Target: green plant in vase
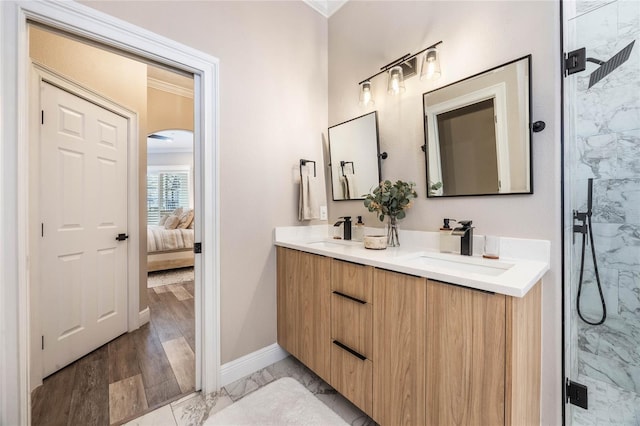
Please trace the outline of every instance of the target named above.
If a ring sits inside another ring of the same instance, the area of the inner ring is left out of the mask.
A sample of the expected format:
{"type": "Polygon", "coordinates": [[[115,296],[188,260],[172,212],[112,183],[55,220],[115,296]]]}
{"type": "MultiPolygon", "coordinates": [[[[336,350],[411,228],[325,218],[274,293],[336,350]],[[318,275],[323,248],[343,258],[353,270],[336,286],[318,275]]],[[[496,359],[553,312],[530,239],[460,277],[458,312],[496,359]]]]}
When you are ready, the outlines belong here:
{"type": "Polygon", "coordinates": [[[403,219],[406,215],[405,210],[411,207],[412,203],[412,199],[417,198],[417,194],[414,188],[416,184],[412,182],[406,182],[399,180],[394,183],[386,179],[378,185],[370,194],[365,195],[364,205],[371,212],[376,212],[380,221],[383,222],[386,216],[388,217],[387,232],[387,245],[393,247],[400,245],[398,237],[397,224],[397,220],[403,219]]]}

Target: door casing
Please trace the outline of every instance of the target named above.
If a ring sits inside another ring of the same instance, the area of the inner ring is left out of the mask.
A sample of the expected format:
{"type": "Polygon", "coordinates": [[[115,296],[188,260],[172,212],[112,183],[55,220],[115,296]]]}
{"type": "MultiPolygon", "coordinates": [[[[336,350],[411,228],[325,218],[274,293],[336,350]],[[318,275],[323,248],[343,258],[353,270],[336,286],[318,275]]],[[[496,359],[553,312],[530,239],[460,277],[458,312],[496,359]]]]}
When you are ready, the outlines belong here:
{"type": "Polygon", "coordinates": [[[214,57],[88,7],[74,2],[57,2],[12,0],[0,3],[0,124],[0,188],[0,282],[0,337],[3,343],[0,347],[0,424],[30,424],[29,366],[30,342],[29,298],[30,294],[29,258],[29,185],[29,81],[28,22],[32,21],[194,74],[195,140],[200,141],[195,145],[196,201],[196,239],[203,244],[204,251],[196,259],[196,287],[196,357],[197,369],[196,386],[208,393],[219,389],[220,363],[220,340],[219,171],[219,62],[214,57]]]}

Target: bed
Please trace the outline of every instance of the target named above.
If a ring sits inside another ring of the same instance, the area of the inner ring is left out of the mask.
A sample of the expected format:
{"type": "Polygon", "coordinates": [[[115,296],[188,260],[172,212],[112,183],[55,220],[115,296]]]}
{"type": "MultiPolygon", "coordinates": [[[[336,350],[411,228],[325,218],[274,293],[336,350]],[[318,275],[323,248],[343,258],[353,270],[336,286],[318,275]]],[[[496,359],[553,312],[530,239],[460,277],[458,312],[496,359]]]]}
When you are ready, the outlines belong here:
{"type": "Polygon", "coordinates": [[[193,244],[194,242],[194,229],[191,225],[193,221],[193,213],[191,213],[191,218],[185,226],[185,223],[189,216],[185,214],[178,215],[170,215],[162,218],[158,225],[148,225],[147,234],[147,269],[149,272],[193,266],[194,262],[193,244]]]}

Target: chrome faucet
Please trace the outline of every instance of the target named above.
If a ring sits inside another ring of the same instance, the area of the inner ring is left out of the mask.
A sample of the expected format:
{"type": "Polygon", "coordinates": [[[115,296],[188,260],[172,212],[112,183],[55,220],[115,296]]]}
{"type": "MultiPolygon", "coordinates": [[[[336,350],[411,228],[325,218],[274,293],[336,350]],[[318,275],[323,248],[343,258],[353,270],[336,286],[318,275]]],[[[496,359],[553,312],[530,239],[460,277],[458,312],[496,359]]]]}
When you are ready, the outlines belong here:
{"type": "Polygon", "coordinates": [[[472,222],[471,220],[461,220],[457,222],[462,226],[453,229],[451,234],[456,236],[460,236],[461,238],[460,254],[462,255],[473,256],[473,231],[474,227],[471,226],[472,222]]]}

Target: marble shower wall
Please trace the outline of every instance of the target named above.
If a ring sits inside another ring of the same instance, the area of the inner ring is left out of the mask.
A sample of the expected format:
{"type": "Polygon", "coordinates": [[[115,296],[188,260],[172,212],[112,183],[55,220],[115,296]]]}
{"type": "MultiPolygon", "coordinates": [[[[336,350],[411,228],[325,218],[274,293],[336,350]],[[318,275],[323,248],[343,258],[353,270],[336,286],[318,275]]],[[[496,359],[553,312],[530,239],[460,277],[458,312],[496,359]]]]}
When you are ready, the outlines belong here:
{"type": "MultiPolygon", "coordinates": [[[[640,394],[640,1],[617,0],[612,2],[588,1],[576,2],[576,16],[569,20],[570,42],[567,50],[586,46],[587,56],[606,61],[632,41],[636,41],[629,60],[592,87],[588,88],[589,75],[599,66],[587,63],[587,71],[568,77],[576,79],[569,84],[565,102],[569,103],[567,120],[571,120],[570,137],[565,140],[567,160],[565,170],[570,186],[571,209],[586,211],[587,179],[594,178],[593,229],[599,271],[607,305],[607,320],[604,325],[592,327],[579,320],[575,314],[575,298],[579,273],[581,236],[577,235],[570,262],[566,267],[571,268],[571,285],[572,335],[577,337],[579,350],[574,361],[580,374],[640,394]]],[[[596,288],[593,264],[588,245],[585,263],[585,275],[581,302],[582,312],[589,318],[598,319],[601,311],[599,296],[596,288]]]]}

